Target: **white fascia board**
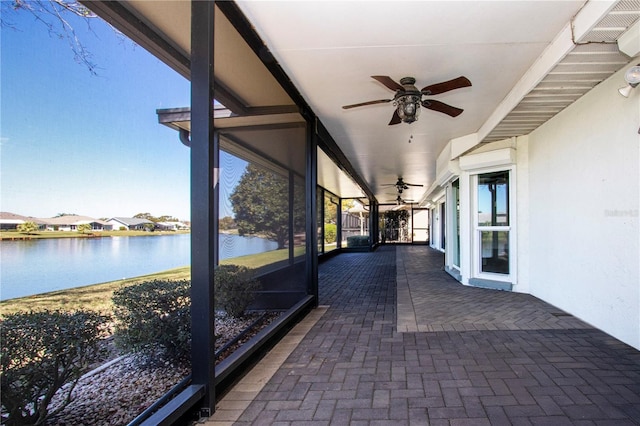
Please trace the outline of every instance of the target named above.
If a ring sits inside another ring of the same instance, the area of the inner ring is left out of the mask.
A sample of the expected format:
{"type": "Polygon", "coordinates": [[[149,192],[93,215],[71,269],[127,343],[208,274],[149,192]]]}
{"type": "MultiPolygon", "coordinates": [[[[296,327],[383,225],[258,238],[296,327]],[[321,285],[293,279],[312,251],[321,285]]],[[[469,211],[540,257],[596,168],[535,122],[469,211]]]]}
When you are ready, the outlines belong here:
{"type": "Polygon", "coordinates": [[[505,148],[502,149],[464,156],[459,158],[459,166],[461,170],[468,171],[491,167],[511,165],[516,163],[516,151],[512,148],[505,148]]]}
{"type": "Polygon", "coordinates": [[[437,178],[447,169],[447,165],[451,158],[451,142],[450,140],[443,149],[438,156],[436,160],[436,184],[441,179],[437,178]]]}
{"type": "Polygon", "coordinates": [[[419,201],[418,205],[423,206],[429,201],[435,199],[434,194],[436,191],[440,191],[441,187],[454,177],[459,175],[461,171],[459,166],[458,157],[464,154],[477,145],[479,141],[477,132],[457,138],[451,139],[439,154],[436,163],[436,178],[433,184],[425,192],[419,201]]]}
{"type": "Polygon", "coordinates": [[[521,101],[566,55],[572,51],[576,44],[619,2],[615,0],[593,0],[586,3],[571,22],[567,23],[565,26],[522,77],[478,131],[478,141],[481,142],[521,101]]]}
{"type": "Polygon", "coordinates": [[[455,159],[460,156],[467,152],[478,144],[480,140],[477,132],[457,138],[450,140],[451,147],[450,152],[450,159],[455,159]]]}
{"type": "Polygon", "coordinates": [[[418,204],[421,207],[426,207],[430,208],[441,198],[445,195],[446,188],[444,188],[436,182],[434,182],[425,193],[425,194],[420,200],[418,204]]]}
{"type": "Polygon", "coordinates": [[[417,204],[421,207],[427,207],[429,208],[434,204],[432,203],[433,197],[433,192],[439,189],[439,185],[435,181],[427,190],[421,198],[417,204]]]}
{"type": "Polygon", "coordinates": [[[640,53],[640,20],[638,20],[617,40],[618,45],[618,49],[623,53],[632,58],[636,56],[640,53]]]}
{"type": "Polygon", "coordinates": [[[425,206],[425,204],[433,199],[433,195],[435,191],[440,191],[443,184],[444,184],[455,175],[459,174],[459,169],[457,165],[457,161],[451,161],[452,157],[451,153],[452,145],[452,139],[445,146],[436,159],[436,177],[434,182],[424,193],[417,204],[420,206],[425,206]]]}
{"type": "Polygon", "coordinates": [[[441,169],[436,178],[436,185],[441,187],[445,185],[455,177],[460,175],[460,169],[458,165],[458,160],[448,161],[445,167],[441,169]]]}

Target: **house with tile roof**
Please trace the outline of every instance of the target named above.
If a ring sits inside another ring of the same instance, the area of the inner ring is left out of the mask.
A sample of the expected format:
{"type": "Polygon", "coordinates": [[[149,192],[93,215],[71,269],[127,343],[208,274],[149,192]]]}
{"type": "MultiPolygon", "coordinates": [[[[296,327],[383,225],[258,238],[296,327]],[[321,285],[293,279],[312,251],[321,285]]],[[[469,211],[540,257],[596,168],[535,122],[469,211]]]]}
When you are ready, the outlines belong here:
{"type": "Polygon", "coordinates": [[[76,231],[78,226],[82,224],[91,224],[91,231],[107,231],[112,229],[113,226],[104,221],[86,216],[72,215],[65,215],[53,218],[41,219],[46,225],[46,230],[55,231],[76,231]]]}
{"type": "Polygon", "coordinates": [[[33,222],[39,225],[42,230],[45,226],[45,222],[37,218],[24,216],[17,214],[9,212],[0,212],[0,230],[16,230],[18,225],[28,222],[33,222]]]}
{"type": "Polygon", "coordinates": [[[155,226],[154,222],[146,219],[125,217],[113,217],[106,221],[107,224],[111,225],[113,230],[140,230],[153,229],[155,226]]]}

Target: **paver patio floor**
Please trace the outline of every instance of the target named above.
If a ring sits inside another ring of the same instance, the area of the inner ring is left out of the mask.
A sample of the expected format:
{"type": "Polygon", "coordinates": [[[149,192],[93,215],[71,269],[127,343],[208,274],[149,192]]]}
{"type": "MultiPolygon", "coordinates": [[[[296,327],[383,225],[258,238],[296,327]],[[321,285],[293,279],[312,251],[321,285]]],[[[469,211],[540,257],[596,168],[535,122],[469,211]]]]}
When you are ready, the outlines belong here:
{"type": "Polygon", "coordinates": [[[383,246],[374,252],[342,254],[320,265],[320,307],[304,320],[220,402],[207,424],[269,425],[640,425],[640,352],[531,295],[465,287],[444,272],[442,254],[425,246],[383,246]]]}

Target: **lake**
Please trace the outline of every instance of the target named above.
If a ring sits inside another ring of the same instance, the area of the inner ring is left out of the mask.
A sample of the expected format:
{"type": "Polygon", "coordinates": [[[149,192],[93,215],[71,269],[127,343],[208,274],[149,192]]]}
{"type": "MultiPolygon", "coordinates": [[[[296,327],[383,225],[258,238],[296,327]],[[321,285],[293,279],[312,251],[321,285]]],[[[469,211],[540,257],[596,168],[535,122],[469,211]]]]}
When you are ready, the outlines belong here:
{"type": "MultiPolygon", "coordinates": [[[[146,275],[174,268],[190,265],[190,234],[185,234],[172,235],[125,237],[81,238],[62,238],[0,242],[0,300],[9,299],[87,285],[146,275]]],[[[277,249],[277,243],[265,239],[227,234],[219,234],[220,260],[240,256],[277,249]]]]}

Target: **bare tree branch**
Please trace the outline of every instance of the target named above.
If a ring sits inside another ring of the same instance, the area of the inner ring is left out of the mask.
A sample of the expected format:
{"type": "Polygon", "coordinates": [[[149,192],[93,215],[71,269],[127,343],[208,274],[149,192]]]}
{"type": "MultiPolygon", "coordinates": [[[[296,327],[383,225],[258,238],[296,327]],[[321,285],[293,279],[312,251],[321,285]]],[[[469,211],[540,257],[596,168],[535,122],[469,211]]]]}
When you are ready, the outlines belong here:
{"type": "MultiPolygon", "coordinates": [[[[1,1],[0,22],[0,27],[20,30],[9,19],[13,14],[24,12],[30,13],[35,19],[46,27],[50,36],[67,41],[74,56],[74,60],[87,68],[92,75],[97,75],[97,66],[94,62],[92,53],[86,48],[77,35],[74,27],[67,18],[74,16],[84,19],[90,32],[94,33],[91,27],[91,20],[100,18],[85,6],[78,2],[69,0],[13,0],[11,1],[1,1]]],[[[115,28],[111,27],[117,34],[122,35],[115,28]]]]}

